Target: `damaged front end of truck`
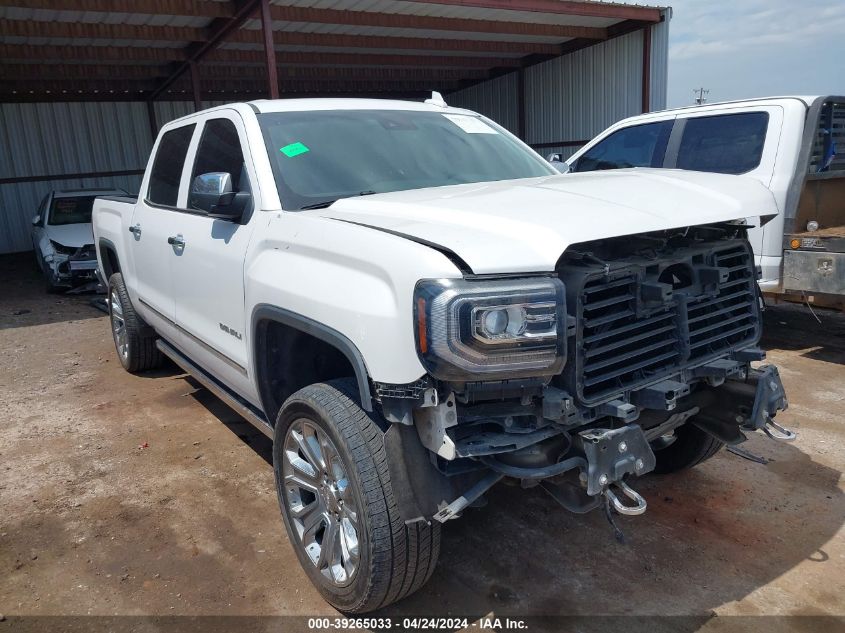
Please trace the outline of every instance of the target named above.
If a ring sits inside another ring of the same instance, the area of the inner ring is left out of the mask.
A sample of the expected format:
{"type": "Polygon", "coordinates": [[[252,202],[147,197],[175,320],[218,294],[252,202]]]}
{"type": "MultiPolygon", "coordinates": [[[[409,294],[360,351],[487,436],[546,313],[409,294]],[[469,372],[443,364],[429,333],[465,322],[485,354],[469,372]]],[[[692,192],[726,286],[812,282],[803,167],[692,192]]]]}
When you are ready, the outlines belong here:
{"type": "Polygon", "coordinates": [[[788,404],[777,368],[759,364],[766,356],[760,348],[762,310],[754,258],[742,224],[723,223],[573,244],[561,255],[554,275],[422,281],[418,284],[414,308],[418,352],[429,375],[413,385],[374,385],[385,417],[394,423],[386,437],[387,450],[404,455],[394,461],[392,478],[408,486],[403,514],[413,520],[447,521],[459,515],[502,478],[512,478],[525,487],[540,486],[567,510],[580,514],[599,508],[627,515],[643,514],[648,503],[634,488],[634,479],[652,471],[671,472],[706,459],[724,445],[742,444],[749,432],[760,431],[775,439],[790,440],[794,435],[773,421],[788,404]],[[426,450],[414,452],[414,434],[426,450]]]}

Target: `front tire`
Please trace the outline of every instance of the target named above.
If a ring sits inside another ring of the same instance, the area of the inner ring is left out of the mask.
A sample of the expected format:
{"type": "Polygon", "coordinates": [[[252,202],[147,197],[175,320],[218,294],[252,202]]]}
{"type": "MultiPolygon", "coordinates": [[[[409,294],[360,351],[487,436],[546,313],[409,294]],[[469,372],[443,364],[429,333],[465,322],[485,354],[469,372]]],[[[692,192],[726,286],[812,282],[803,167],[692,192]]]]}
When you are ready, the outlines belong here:
{"type": "Polygon", "coordinates": [[[675,430],[675,440],[664,448],[658,448],[653,446],[656,459],[655,474],[667,474],[689,469],[711,458],[723,447],[724,443],[699,428],[692,423],[688,422],[675,430]]]}
{"type": "Polygon", "coordinates": [[[392,490],[383,438],[383,421],[374,413],[366,413],[358,403],[356,383],[349,378],[306,386],[286,400],[277,418],[273,448],[273,459],[277,490],[285,526],[300,563],[311,581],[329,603],[342,612],[362,613],[388,605],[418,590],[433,573],[439,553],[440,525],[418,523],[406,525],[400,513],[392,490]]]}
{"type": "Polygon", "coordinates": [[[162,356],[156,345],[157,337],[151,327],[147,325],[135,311],[132,305],[121,273],[115,273],[109,278],[108,289],[108,302],[110,322],[117,354],[122,365],[128,372],[133,373],[154,369],[162,364],[162,356]]]}

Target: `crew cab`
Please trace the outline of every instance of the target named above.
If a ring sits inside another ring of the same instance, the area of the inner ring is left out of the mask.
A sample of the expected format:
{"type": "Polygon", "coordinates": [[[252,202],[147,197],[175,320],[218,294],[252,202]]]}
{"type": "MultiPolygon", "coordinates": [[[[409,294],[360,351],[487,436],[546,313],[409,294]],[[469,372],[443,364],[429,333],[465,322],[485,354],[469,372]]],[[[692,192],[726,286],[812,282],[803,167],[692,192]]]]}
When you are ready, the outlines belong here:
{"type": "Polygon", "coordinates": [[[504,477],[545,489],[555,501],[576,513],[607,507],[607,516],[643,514],[647,501],[632,488],[633,479],[653,471],[666,473],[692,467],[757,430],[785,440],[794,436],[772,419],[788,404],[775,366],[760,365],[761,310],[748,228],[778,213],[770,191],[754,178],[642,169],[564,176],[503,128],[474,112],[449,107],[437,98],[424,103],[350,99],[290,99],[221,106],[187,116],[162,126],[137,198],[106,197],[94,204],[94,229],[100,272],[108,282],[110,321],[119,361],[131,373],[155,368],[166,355],[271,438],[278,497],[291,544],[309,578],[333,606],[349,614],[377,609],[417,590],[435,570],[442,522],[457,518],[504,477]]]}
{"type": "Polygon", "coordinates": [[[748,233],[762,272],[761,287],[766,293],[789,294],[845,307],[845,96],[815,96],[811,97],[774,97],[686,107],[628,118],[608,128],[566,161],[566,170],[576,172],[634,167],[675,168],[727,174],[744,174],[759,180],[772,191],[780,213],[773,221],[748,233]]]}

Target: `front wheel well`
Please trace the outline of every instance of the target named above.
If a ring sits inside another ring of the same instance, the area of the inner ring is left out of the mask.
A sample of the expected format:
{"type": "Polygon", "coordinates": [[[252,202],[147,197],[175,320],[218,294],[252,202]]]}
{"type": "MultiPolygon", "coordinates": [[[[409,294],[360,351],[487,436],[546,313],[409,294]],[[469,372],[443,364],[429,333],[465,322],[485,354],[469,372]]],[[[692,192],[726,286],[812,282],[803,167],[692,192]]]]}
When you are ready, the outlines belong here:
{"type": "Polygon", "coordinates": [[[304,320],[300,323],[284,322],[292,320],[289,312],[277,311],[274,315],[256,319],[254,333],[255,367],[261,401],[267,419],[273,424],[282,405],[289,396],[308,385],[348,377],[357,379],[362,407],[368,411],[372,410],[372,405],[367,375],[360,354],[348,339],[309,320],[304,320]]]}

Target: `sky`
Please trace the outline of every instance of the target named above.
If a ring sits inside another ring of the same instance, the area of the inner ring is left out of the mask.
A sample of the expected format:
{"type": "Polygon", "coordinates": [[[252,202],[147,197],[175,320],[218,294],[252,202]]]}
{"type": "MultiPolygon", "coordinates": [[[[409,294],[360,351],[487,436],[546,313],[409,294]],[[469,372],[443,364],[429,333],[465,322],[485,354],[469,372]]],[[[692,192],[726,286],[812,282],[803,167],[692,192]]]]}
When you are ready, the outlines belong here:
{"type": "Polygon", "coordinates": [[[658,4],[672,6],[673,13],[670,25],[668,108],[692,104],[695,97],[692,90],[702,87],[711,91],[706,96],[709,102],[763,96],[790,94],[845,94],[845,0],[667,0],[658,4]]]}

